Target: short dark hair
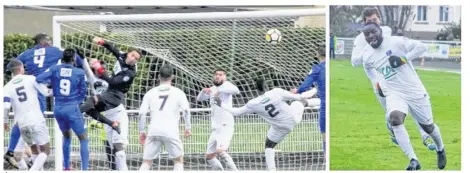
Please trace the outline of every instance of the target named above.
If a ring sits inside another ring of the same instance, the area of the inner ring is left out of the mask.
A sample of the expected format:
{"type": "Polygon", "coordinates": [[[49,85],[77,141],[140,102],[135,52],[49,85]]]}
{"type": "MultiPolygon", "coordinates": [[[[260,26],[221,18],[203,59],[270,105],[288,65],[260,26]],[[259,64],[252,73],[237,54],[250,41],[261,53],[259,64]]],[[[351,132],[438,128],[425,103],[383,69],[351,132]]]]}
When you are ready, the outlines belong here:
{"type": "Polygon", "coordinates": [[[142,56],[142,52],[138,49],[134,48],[130,48],[128,49],[128,53],[129,53],[133,51],[137,52],[140,56],[142,56]]]}
{"type": "Polygon", "coordinates": [[[13,73],[14,73],[21,67],[23,67],[23,63],[19,60],[15,59],[12,59],[7,65],[7,70],[8,70],[13,73]]]}
{"type": "Polygon", "coordinates": [[[63,51],[62,61],[65,63],[70,63],[74,61],[75,53],[76,53],[74,49],[68,48],[63,51]]]}
{"type": "Polygon", "coordinates": [[[258,91],[264,92],[266,89],[266,83],[264,79],[265,78],[261,78],[261,77],[257,79],[256,80],[256,87],[258,91]]]}
{"type": "Polygon", "coordinates": [[[372,15],[376,14],[379,19],[381,18],[379,10],[377,8],[369,7],[367,8],[365,8],[362,13],[363,22],[366,22],[366,17],[372,16],[372,15]]]}
{"type": "Polygon", "coordinates": [[[372,25],[373,25],[377,27],[381,30],[381,28],[377,23],[373,22],[368,22],[364,24],[363,29],[365,26],[372,25]]]}
{"type": "Polygon", "coordinates": [[[218,69],[214,70],[214,74],[217,72],[221,71],[222,72],[226,73],[226,71],[225,70],[221,68],[216,68],[218,69]]]}
{"type": "Polygon", "coordinates": [[[47,34],[43,33],[41,33],[37,34],[34,38],[35,45],[36,44],[40,44],[42,42],[51,40],[50,39],[50,38],[47,34]]]}
{"type": "Polygon", "coordinates": [[[162,66],[159,71],[159,76],[162,80],[166,80],[172,76],[173,74],[173,69],[170,65],[166,64],[162,66]]]}

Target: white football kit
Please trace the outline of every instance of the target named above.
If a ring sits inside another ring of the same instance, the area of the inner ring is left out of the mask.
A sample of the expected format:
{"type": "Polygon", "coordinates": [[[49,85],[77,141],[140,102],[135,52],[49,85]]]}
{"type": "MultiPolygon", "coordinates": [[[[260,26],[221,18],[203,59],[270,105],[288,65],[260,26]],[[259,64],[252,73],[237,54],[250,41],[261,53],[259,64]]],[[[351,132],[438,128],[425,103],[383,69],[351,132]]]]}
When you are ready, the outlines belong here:
{"type": "Polygon", "coordinates": [[[49,133],[44,116],[40,108],[38,97],[38,91],[47,96],[51,94],[45,85],[38,84],[35,77],[30,75],[15,75],[4,87],[4,109],[10,109],[11,106],[14,112],[15,122],[17,122],[21,132],[20,144],[18,144],[19,148],[15,151],[24,151],[24,141],[30,146],[34,144],[43,145],[49,142],[49,133]]]}
{"type": "Polygon", "coordinates": [[[168,84],[163,84],[152,89],[145,94],[139,113],[140,115],[139,129],[141,133],[145,130],[146,116],[149,111],[151,119],[148,128],[148,134],[145,143],[143,158],[145,160],[153,160],[158,152],[161,151],[163,144],[169,153],[170,158],[175,158],[183,155],[183,145],[179,135],[180,112],[182,111],[185,122],[185,128],[189,130],[191,128],[190,124],[189,103],[184,92],[181,90],[168,84]]]}
{"type": "MultiPolygon", "coordinates": [[[[207,154],[215,153],[217,148],[221,148],[228,149],[234,132],[234,119],[232,114],[221,108],[217,106],[211,105],[211,125],[212,131],[208,142],[207,149],[207,154]]],[[[229,81],[224,81],[223,85],[217,86],[213,86],[209,89],[211,90],[210,94],[207,94],[203,91],[200,92],[197,98],[198,101],[210,100],[211,104],[214,100],[215,94],[219,94],[219,98],[221,99],[222,103],[229,107],[232,107],[232,95],[240,93],[239,89],[229,81]]]]}
{"type": "MultiPolygon", "coordinates": [[[[366,48],[369,45],[365,39],[365,37],[363,33],[362,32],[355,38],[354,42],[354,46],[352,51],[351,60],[352,65],[355,67],[362,65],[363,59],[363,55],[366,48]]],[[[372,87],[377,99],[384,109],[386,109],[386,101],[384,97],[379,96],[376,86],[377,80],[377,76],[376,72],[372,70],[368,70],[364,67],[365,72],[370,81],[371,81],[372,87]]],[[[381,26],[382,32],[384,37],[390,37],[392,32],[390,27],[386,26],[381,26]]]]}
{"type": "Polygon", "coordinates": [[[372,70],[376,72],[378,82],[385,96],[387,105],[387,120],[390,113],[395,110],[405,113],[410,112],[414,119],[421,124],[430,124],[433,122],[431,105],[428,94],[424,87],[411,62],[412,60],[421,56],[427,49],[425,45],[419,41],[409,39],[405,37],[397,36],[390,37],[385,37],[380,47],[376,49],[369,46],[365,49],[363,66],[368,70],[372,70]],[[392,55],[400,57],[404,56],[408,62],[397,68],[391,68],[388,58],[392,55]]]}
{"type": "Polygon", "coordinates": [[[278,143],[282,141],[293,129],[297,124],[301,122],[302,117],[304,110],[304,106],[299,102],[294,102],[290,105],[287,104],[286,101],[301,100],[302,98],[300,94],[293,94],[285,90],[277,88],[271,90],[266,92],[262,95],[249,101],[246,105],[240,108],[233,108],[222,103],[221,106],[225,109],[232,113],[234,116],[238,116],[246,114],[255,113],[257,114],[267,121],[270,126],[267,136],[271,141],[278,143]]]}

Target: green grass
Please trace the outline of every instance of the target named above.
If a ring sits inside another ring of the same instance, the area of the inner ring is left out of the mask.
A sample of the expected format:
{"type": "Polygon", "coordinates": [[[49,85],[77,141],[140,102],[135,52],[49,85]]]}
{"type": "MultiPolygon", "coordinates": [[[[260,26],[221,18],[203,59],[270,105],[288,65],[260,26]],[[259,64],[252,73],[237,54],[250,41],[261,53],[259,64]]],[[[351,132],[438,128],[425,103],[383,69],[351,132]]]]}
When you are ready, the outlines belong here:
{"type": "MultiPolygon", "coordinates": [[[[383,110],[373,94],[371,84],[362,68],[352,68],[349,61],[337,61],[333,60],[330,64],[330,156],[330,170],[404,170],[409,162],[406,156],[399,147],[391,142],[385,123],[383,110]]],[[[446,170],[461,170],[461,76],[457,74],[441,72],[422,71],[418,70],[419,75],[431,98],[434,120],[440,128],[447,154],[447,163],[446,170]]],[[[423,170],[437,170],[436,159],[436,153],[430,151],[423,145],[416,125],[411,118],[407,117],[405,124],[415,151],[419,159],[423,170]]]]}

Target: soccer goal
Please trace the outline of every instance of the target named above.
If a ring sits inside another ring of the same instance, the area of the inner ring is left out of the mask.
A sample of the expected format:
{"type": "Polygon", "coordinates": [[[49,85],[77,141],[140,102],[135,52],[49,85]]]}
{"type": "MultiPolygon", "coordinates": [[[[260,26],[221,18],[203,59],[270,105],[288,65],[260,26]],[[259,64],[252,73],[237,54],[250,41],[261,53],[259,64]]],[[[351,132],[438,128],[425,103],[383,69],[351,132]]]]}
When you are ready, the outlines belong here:
{"type": "MultiPolygon", "coordinates": [[[[303,23],[307,21],[320,20],[324,23],[324,18],[315,19],[315,16],[325,16],[325,9],[304,9],[296,10],[226,12],[220,13],[106,15],[89,15],[55,16],[53,20],[53,45],[65,48],[81,48],[87,57],[105,60],[108,69],[112,69],[115,62],[114,58],[106,49],[91,43],[92,37],[99,36],[115,44],[123,51],[133,48],[143,51],[143,57],[138,64],[138,75],[126,97],[126,106],[130,115],[129,143],[126,148],[129,169],[137,171],[142,162],[143,147],[138,143],[138,121],[137,112],[142,98],[147,91],[158,85],[158,69],[165,63],[171,64],[176,69],[174,85],[186,93],[191,104],[192,126],[192,137],[181,136],[184,145],[185,159],[185,170],[211,170],[205,159],[206,146],[210,133],[210,118],[209,103],[195,101],[199,91],[212,85],[213,72],[217,67],[227,70],[229,80],[241,89],[241,93],[233,98],[234,106],[238,108],[257,95],[254,79],[261,76],[266,79],[270,87],[279,87],[285,89],[297,87],[310,70],[319,46],[325,46],[325,29],[321,27],[311,27],[303,23]],[[265,32],[274,28],[282,32],[283,38],[279,44],[270,44],[265,41],[265,32]]],[[[325,170],[325,161],[322,149],[322,139],[318,127],[318,118],[317,109],[305,110],[303,121],[280,145],[276,146],[276,161],[278,170],[325,170]]],[[[235,118],[235,131],[229,151],[240,170],[265,170],[264,145],[268,124],[254,114],[235,118]]],[[[93,129],[88,129],[90,141],[90,170],[109,170],[109,162],[105,153],[105,145],[99,138],[101,131],[93,129]]],[[[53,158],[55,170],[61,170],[63,161],[61,151],[62,138],[56,125],[53,142],[53,158]]],[[[155,156],[152,170],[171,170],[173,163],[164,152],[155,156]]],[[[75,136],[72,145],[72,164],[74,169],[80,169],[79,143],[75,136]]],[[[48,119],[50,125],[55,124],[53,119],[48,119]]]]}

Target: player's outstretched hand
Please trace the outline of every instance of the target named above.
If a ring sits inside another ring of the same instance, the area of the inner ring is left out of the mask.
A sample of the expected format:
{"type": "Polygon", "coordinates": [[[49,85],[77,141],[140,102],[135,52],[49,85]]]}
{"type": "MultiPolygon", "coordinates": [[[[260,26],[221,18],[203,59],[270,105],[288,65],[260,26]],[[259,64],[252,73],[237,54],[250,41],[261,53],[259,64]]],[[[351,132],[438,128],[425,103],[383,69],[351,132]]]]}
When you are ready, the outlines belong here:
{"type": "Polygon", "coordinates": [[[191,130],[187,129],[187,131],[186,129],[184,135],[186,136],[190,136],[191,134],[191,130]]]}
{"type": "Polygon", "coordinates": [[[75,51],[77,54],[81,59],[85,59],[85,57],[82,50],[78,48],[75,48],[75,51]]]}
{"type": "Polygon", "coordinates": [[[390,66],[393,68],[397,68],[404,64],[406,64],[407,61],[405,57],[400,57],[393,55],[391,56],[390,56],[388,60],[389,60],[390,66]]]}
{"type": "Polygon", "coordinates": [[[145,145],[146,133],[145,132],[141,132],[139,136],[139,140],[141,145],[145,145]]]}
{"type": "Polygon", "coordinates": [[[298,92],[296,88],[294,88],[289,91],[293,94],[297,94],[297,92],[298,92]]]}
{"type": "Polygon", "coordinates": [[[211,89],[209,88],[204,88],[203,90],[206,94],[210,94],[211,93],[211,89]]]}
{"type": "Polygon", "coordinates": [[[102,45],[104,44],[104,39],[100,37],[94,37],[93,40],[93,42],[97,44],[102,45]]]}
{"type": "Polygon", "coordinates": [[[114,121],[112,125],[113,130],[115,130],[119,135],[121,131],[120,130],[119,125],[119,121],[114,121]]]}

